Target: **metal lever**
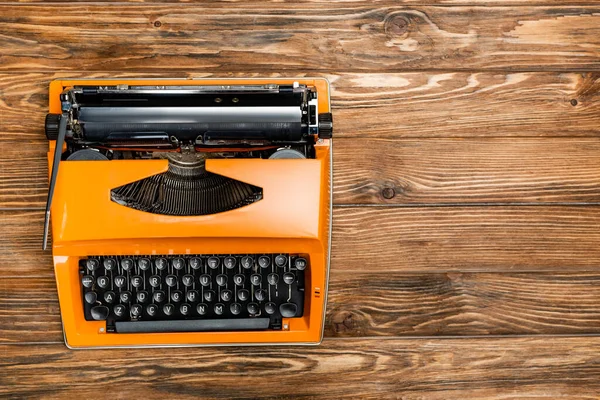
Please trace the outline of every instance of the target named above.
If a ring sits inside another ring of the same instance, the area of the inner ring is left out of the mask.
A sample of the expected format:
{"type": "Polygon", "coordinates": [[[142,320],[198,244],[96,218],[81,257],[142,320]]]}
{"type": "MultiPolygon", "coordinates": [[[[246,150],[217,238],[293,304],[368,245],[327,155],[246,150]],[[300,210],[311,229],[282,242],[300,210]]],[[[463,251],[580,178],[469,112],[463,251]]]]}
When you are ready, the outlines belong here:
{"type": "Polygon", "coordinates": [[[66,135],[68,117],[69,113],[63,113],[60,119],[59,123],[58,136],[57,136],[52,169],[46,206],[44,225],[43,244],[43,250],[46,250],[49,230],[50,216],[50,212],[59,166],[62,154],[62,149],[66,135]]]}

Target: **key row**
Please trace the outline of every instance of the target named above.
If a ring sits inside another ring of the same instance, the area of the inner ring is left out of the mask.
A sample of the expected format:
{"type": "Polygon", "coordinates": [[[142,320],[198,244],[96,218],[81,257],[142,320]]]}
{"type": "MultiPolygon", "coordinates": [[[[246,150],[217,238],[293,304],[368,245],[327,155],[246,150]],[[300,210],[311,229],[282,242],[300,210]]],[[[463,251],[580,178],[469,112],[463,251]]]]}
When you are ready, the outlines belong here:
{"type": "MultiPolygon", "coordinates": [[[[86,269],[91,272],[95,271],[101,267],[108,271],[115,271],[120,266],[121,270],[128,271],[132,270],[136,267],[143,271],[149,270],[154,266],[157,270],[161,271],[171,267],[175,270],[183,270],[188,266],[194,270],[198,270],[205,266],[211,269],[216,269],[222,266],[228,269],[232,269],[238,266],[238,260],[235,256],[219,257],[213,256],[205,259],[198,257],[192,257],[188,259],[179,257],[170,259],[162,257],[153,260],[144,257],[139,259],[125,258],[118,260],[114,258],[107,258],[101,261],[92,257],[86,261],[86,269]]],[[[239,258],[239,265],[245,269],[252,269],[256,265],[263,269],[271,267],[271,257],[267,256],[259,256],[257,260],[250,256],[246,256],[239,258]]],[[[277,255],[274,259],[274,265],[278,267],[287,267],[289,262],[289,256],[281,255],[277,255]]],[[[294,259],[294,267],[299,270],[304,270],[307,265],[306,259],[299,257],[294,259]]]]}
{"type": "Polygon", "coordinates": [[[253,294],[248,290],[244,289],[234,291],[226,289],[221,291],[207,290],[202,291],[190,290],[185,292],[178,290],[174,290],[167,293],[163,290],[159,290],[152,292],[141,290],[133,294],[129,291],[124,291],[116,293],[113,291],[107,291],[101,294],[91,291],[85,293],[84,298],[85,302],[92,305],[100,301],[108,304],[112,304],[117,302],[128,303],[135,301],[142,303],[152,302],[159,303],[166,302],[168,297],[170,301],[178,303],[182,301],[196,302],[200,301],[213,302],[217,300],[228,302],[235,298],[240,301],[248,301],[252,296],[255,301],[262,302],[269,298],[269,292],[265,289],[261,289],[255,290],[253,294]]]}
{"type": "Polygon", "coordinates": [[[106,306],[96,306],[91,308],[91,315],[94,320],[106,320],[111,311],[117,319],[121,319],[129,317],[134,320],[147,316],[152,318],[162,316],[170,317],[178,314],[185,317],[192,316],[206,316],[212,313],[218,316],[223,315],[227,310],[234,316],[240,315],[245,310],[251,316],[259,315],[263,311],[268,315],[272,315],[279,311],[283,317],[294,317],[297,311],[297,306],[293,303],[285,303],[278,306],[272,302],[265,303],[263,307],[256,303],[251,302],[245,305],[237,303],[232,303],[227,306],[221,303],[210,305],[204,303],[200,303],[195,306],[188,303],[183,303],[179,305],[168,303],[163,305],[151,304],[144,306],[140,304],[134,304],[129,307],[123,304],[118,304],[110,308],[106,306]]]}
{"type": "MultiPolygon", "coordinates": [[[[205,287],[209,287],[214,283],[216,286],[223,287],[227,286],[230,281],[229,276],[222,274],[216,275],[214,278],[207,274],[200,275],[197,279],[192,275],[187,274],[180,278],[175,275],[167,275],[164,279],[159,275],[152,275],[145,281],[144,277],[139,275],[132,276],[129,279],[125,276],[119,275],[112,278],[112,283],[119,289],[127,287],[130,285],[134,288],[142,288],[146,282],[153,288],[161,288],[163,283],[168,287],[178,287],[180,282],[185,287],[192,287],[196,282],[205,287]]],[[[107,289],[111,284],[111,277],[102,275],[104,276],[95,277],[91,275],[83,275],[81,283],[86,288],[93,288],[95,284],[102,289],[107,289]]],[[[280,274],[272,273],[268,274],[265,282],[275,287],[280,281],[291,286],[297,279],[295,274],[291,272],[282,273],[280,280],[280,274]]],[[[246,276],[241,274],[237,274],[232,277],[231,282],[237,286],[244,286],[246,281],[246,276]]],[[[248,280],[254,286],[261,286],[263,282],[263,276],[259,274],[251,274],[248,280]]]]}

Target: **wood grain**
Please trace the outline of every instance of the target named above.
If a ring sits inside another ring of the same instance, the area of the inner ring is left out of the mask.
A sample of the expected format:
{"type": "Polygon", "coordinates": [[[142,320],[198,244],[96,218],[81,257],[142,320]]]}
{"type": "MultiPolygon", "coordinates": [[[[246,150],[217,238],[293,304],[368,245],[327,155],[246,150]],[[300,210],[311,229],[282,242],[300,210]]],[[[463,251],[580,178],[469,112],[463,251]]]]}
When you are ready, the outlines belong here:
{"type": "Polygon", "coordinates": [[[546,338],[463,340],[342,339],[326,341],[320,347],[287,347],[187,348],[132,350],[70,351],[62,345],[0,346],[0,351],[4,356],[0,361],[0,395],[16,397],[77,398],[94,398],[117,393],[123,398],[196,398],[200,395],[204,398],[250,399],[266,396],[273,398],[293,397],[332,398],[473,399],[551,398],[596,399],[600,388],[600,339],[596,337],[579,338],[567,337],[550,340],[546,338]]]}
{"type": "Polygon", "coordinates": [[[390,204],[395,205],[513,203],[542,204],[575,202],[580,203],[598,203],[600,199],[600,140],[583,138],[547,138],[543,140],[532,138],[502,139],[396,139],[352,139],[336,140],[334,146],[334,203],[339,204],[390,204]]]}
{"type": "Polygon", "coordinates": [[[54,277],[36,278],[26,278],[15,277],[0,280],[0,342],[22,343],[27,342],[61,342],[63,338],[56,284],[54,277]]]}
{"type": "Polygon", "coordinates": [[[72,4],[0,5],[0,48],[8,50],[0,53],[0,71],[106,71],[113,70],[136,71],[156,71],[283,72],[291,70],[397,72],[401,70],[428,69],[470,70],[474,69],[583,71],[600,69],[600,8],[593,6],[472,7],[468,6],[398,6],[393,0],[376,4],[367,2],[336,4],[315,2],[303,7],[290,3],[272,4],[254,1],[228,4],[207,4],[203,7],[180,4],[158,5],[120,5],[113,7],[90,3],[81,5],[72,4]]]}
{"type": "Polygon", "coordinates": [[[488,207],[419,207],[409,208],[353,207],[337,209],[334,213],[332,263],[348,273],[370,271],[393,272],[421,271],[436,272],[459,271],[505,271],[596,270],[600,262],[600,215],[598,206],[539,206],[527,207],[492,206],[488,207]]]}
{"type": "MultiPolygon", "coordinates": [[[[600,133],[600,73],[531,73],[455,72],[383,73],[333,73],[317,73],[326,77],[331,81],[336,138],[361,138],[488,137],[590,136],[596,138],[600,133]]],[[[164,78],[169,77],[211,77],[210,73],[186,75],[182,72],[161,73],[108,71],[104,73],[0,73],[0,94],[3,100],[0,104],[0,123],[1,143],[44,141],[43,124],[48,102],[48,85],[51,80],[68,77],[130,77],[164,78]]],[[[298,70],[286,72],[287,76],[305,76],[307,71],[298,70]]],[[[226,74],[219,72],[216,76],[247,77],[248,73],[226,74]]],[[[265,69],[260,75],[277,76],[265,69]]]]}
{"type": "Polygon", "coordinates": [[[600,334],[600,276],[596,273],[515,273],[509,274],[487,273],[409,274],[381,272],[348,273],[337,264],[332,271],[329,290],[327,319],[325,327],[326,336],[439,336],[510,335],[537,334],[600,334]]]}
{"type": "MultiPolygon", "coordinates": [[[[334,203],[339,205],[348,204],[388,204],[392,205],[522,203],[533,204],[600,203],[600,138],[548,138],[544,140],[529,138],[507,139],[396,139],[336,139],[334,147],[334,203]]],[[[20,146],[0,141],[0,209],[33,208],[41,209],[45,204],[47,192],[47,141],[20,146]]]]}
{"type": "MultiPolygon", "coordinates": [[[[348,274],[337,266],[332,272],[329,290],[325,331],[325,337],[422,336],[527,335],[544,334],[600,334],[600,275],[593,273],[500,274],[496,273],[463,274],[459,273],[443,274],[360,273],[348,274]]],[[[62,342],[62,330],[54,277],[24,278],[15,277],[0,279],[0,343],[62,342]]]]}
{"type": "MultiPolygon", "coordinates": [[[[467,272],[596,271],[600,262],[600,206],[535,206],[525,207],[501,206],[479,207],[450,207],[341,207],[334,210],[332,268],[350,274],[368,271],[376,273],[409,272],[467,272]]],[[[52,263],[50,253],[41,251],[43,211],[0,211],[0,221],[4,234],[0,239],[0,276],[52,276],[52,263]]]]}
{"type": "MultiPolygon", "coordinates": [[[[416,5],[420,6],[429,5],[462,5],[485,6],[517,6],[546,5],[550,6],[557,5],[557,1],[543,0],[427,0],[426,2],[419,0],[396,0],[395,5],[416,5]]],[[[169,3],[180,3],[191,4],[200,3],[204,5],[211,4],[222,6],[230,6],[235,3],[245,3],[244,1],[238,0],[169,0],[169,3]]],[[[93,3],[165,3],[164,1],[158,0],[98,0],[93,3]]],[[[561,0],[559,4],[580,6],[583,5],[597,5],[597,0],[561,0]]],[[[338,3],[342,6],[348,6],[348,4],[364,4],[366,0],[330,0],[332,4],[338,3]]],[[[296,4],[296,0],[266,0],[261,3],[267,3],[277,7],[283,3],[296,4]]],[[[38,0],[8,0],[3,3],[10,3],[31,4],[42,3],[38,0]]],[[[55,0],[54,3],[89,3],[89,0],[55,0]]],[[[388,0],[371,0],[370,4],[380,4],[385,5],[391,2],[388,0]]],[[[308,6],[312,3],[322,3],[322,0],[306,0],[302,2],[308,6]]]]}

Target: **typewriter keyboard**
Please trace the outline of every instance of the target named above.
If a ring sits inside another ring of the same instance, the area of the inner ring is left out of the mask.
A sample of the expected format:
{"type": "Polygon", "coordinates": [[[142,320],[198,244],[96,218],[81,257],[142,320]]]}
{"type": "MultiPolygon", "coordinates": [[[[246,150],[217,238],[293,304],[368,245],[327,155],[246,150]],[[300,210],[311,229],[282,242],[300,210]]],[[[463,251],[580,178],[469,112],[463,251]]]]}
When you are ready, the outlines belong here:
{"type": "Polygon", "coordinates": [[[282,329],[282,319],[303,316],[305,271],[308,266],[307,258],[290,254],[251,254],[247,255],[191,255],[90,257],[79,261],[85,320],[107,320],[107,332],[125,333],[148,332],[236,331],[245,330],[282,329]]]}

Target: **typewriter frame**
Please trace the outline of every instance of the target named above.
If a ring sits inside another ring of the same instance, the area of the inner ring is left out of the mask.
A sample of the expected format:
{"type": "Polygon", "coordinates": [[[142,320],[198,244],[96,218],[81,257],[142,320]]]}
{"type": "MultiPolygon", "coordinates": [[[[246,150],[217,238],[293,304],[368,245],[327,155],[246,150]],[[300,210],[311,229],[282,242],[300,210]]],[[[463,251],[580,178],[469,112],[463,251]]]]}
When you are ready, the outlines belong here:
{"type": "MultiPolygon", "coordinates": [[[[319,139],[315,145],[316,159],[302,160],[223,159],[206,160],[206,170],[263,187],[265,198],[254,204],[219,214],[191,217],[159,216],[127,208],[110,201],[110,188],[167,170],[167,160],[64,161],[60,163],[52,209],[52,248],[65,342],[68,348],[157,347],[247,345],[318,345],[323,337],[331,247],[332,195],[332,139],[319,139]],[[302,253],[309,257],[304,317],[283,320],[283,329],[279,331],[208,332],[119,334],[107,333],[105,321],[88,321],[84,320],[78,262],[80,258],[94,255],[193,254],[224,254],[233,243],[237,253],[302,253]],[[286,217],[293,219],[284,227],[270,225],[264,221],[278,222],[282,215],[280,204],[286,204],[290,202],[301,209],[286,217]],[[264,216],[263,227],[239,228],[239,218],[252,220],[264,216]],[[302,195],[286,196],[282,186],[289,190],[300,187],[302,195]],[[100,222],[101,229],[92,231],[86,228],[91,220],[100,222]],[[133,225],[110,229],[117,222],[137,221],[133,225]],[[97,215],[94,211],[108,210],[109,221],[106,213],[97,215]],[[158,234],[149,228],[167,229],[158,234]],[[314,215],[309,221],[302,218],[305,214],[314,215]],[[200,227],[211,231],[198,233],[200,227]],[[77,183],[77,191],[70,187],[73,183],[77,183]],[[88,199],[83,194],[93,194],[88,199]],[[103,220],[111,223],[102,225],[103,220]]],[[[295,82],[315,86],[319,95],[318,113],[330,112],[329,83],[325,78],[261,79],[61,79],[51,82],[49,112],[59,114],[61,107],[59,96],[66,88],[78,85],[206,85],[290,83],[295,82]]],[[[48,160],[51,169],[55,142],[50,140],[48,160]]]]}

